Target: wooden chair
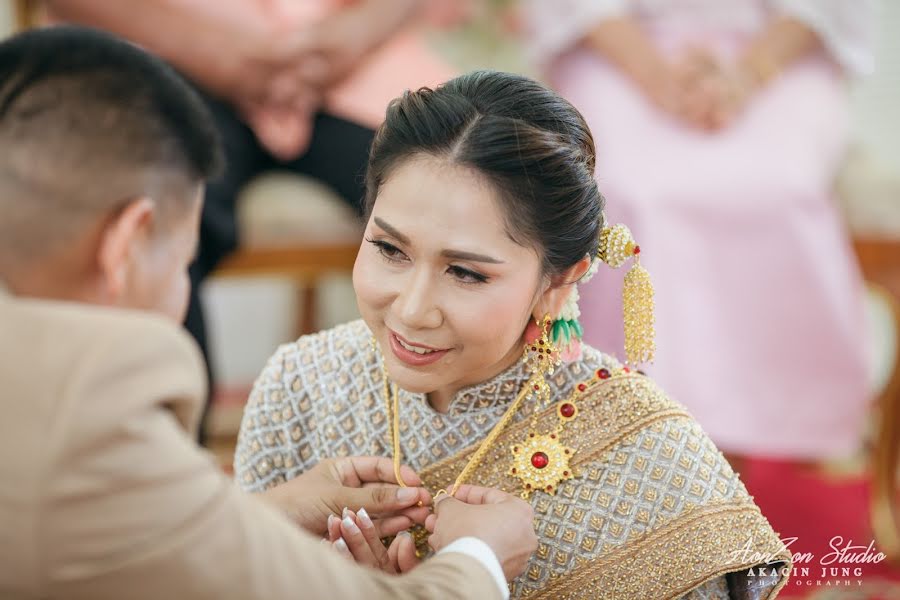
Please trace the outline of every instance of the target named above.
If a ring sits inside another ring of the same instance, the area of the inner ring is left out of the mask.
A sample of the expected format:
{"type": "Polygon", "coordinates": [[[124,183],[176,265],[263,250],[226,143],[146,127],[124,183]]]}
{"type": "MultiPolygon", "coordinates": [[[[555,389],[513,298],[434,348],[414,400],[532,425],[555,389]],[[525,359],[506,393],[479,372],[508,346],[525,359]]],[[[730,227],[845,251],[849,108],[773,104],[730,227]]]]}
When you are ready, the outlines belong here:
{"type": "Polygon", "coordinates": [[[14,8],[17,30],[23,30],[32,27],[39,21],[42,8],[40,0],[14,0],[14,8]]]}

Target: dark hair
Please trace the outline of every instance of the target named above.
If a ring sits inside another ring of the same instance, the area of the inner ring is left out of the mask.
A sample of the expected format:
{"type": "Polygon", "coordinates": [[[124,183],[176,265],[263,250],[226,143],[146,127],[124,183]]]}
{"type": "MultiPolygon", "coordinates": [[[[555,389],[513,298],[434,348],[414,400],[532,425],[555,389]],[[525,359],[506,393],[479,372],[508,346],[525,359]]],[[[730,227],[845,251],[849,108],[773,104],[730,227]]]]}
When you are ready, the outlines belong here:
{"type": "Polygon", "coordinates": [[[126,203],[142,196],[152,197],[157,204],[159,231],[165,231],[169,215],[182,215],[195,196],[195,187],[218,172],[222,161],[221,145],[210,113],[198,95],[166,64],[135,46],[109,34],[86,28],[64,26],[27,31],[0,43],[0,215],[0,250],[15,260],[34,259],[72,241],[95,222],[121,208],[126,203]]]}
{"type": "Polygon", "coordinates": [[[472,168],[488,178],[500,193],[507,221],[507,233],[520,245],[535,244],[541,252],[544,274],[558,275],[587,255],[597,251],[604,201],[594,180],[595,154],[593,139],[584,118],[569,102],[532,79],[514,74],[491,71],[477,71],[453,79],[434,89],[424,88],[406,93],[392,102],[373,142],[367,172],[366,214],[370,214],[379,190],[394,168],[409,158],[422,154],[446,158],[456,164],[472,168]]]}
{"type": "Polygon", "coordinates": [[[41,123],[54,118],[69,128],[62,134],[89,141],[98,153],[125,134],[129,136],[127,152],[121,159],[144,163],[148,166],[178,167],[197,180],[209,178],[219,169],[222,159],[217,132],[207,109],[195,92],[165,63],[131,44],[106,33],[88,28],[64,26],[26,31],[0,44],[0,127],[10,129],[10,121],[35,123],[35,135],[41,123]],[[102,119],[90,122],[80,116],[86,113],[91,116],[104,115],[102,119]]]}

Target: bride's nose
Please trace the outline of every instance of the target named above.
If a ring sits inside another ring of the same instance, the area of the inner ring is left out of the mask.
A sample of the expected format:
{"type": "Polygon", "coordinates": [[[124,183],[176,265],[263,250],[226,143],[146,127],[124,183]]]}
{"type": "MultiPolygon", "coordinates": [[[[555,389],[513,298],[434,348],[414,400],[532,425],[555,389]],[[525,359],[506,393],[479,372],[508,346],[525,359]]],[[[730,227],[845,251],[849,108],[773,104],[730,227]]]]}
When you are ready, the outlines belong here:
{"type": "Polygon", "coordinates": [[[418,329],[430,329],[439,327],[442,323],[443,317],[436,301],[435,287],[429,272],[425,269],[413,269],[405,279],[393,303],[395,314],[409,330],[418,329]]]}

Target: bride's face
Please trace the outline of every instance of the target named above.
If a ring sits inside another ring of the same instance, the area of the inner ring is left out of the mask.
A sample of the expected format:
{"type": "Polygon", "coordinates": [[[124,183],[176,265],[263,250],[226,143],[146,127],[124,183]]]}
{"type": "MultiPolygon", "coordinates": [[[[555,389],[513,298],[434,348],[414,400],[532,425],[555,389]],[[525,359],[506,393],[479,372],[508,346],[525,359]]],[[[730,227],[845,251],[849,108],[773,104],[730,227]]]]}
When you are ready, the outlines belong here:
{"type": "Polygon", "coordinates": [[[453,390],[486,380],[506,368],[522,355],[522,335],[543,287],[538,252],[515,243],[507,234],[502,209],[490,184],[476,172],[432,157],[417,157],[405,161],[394,169],[378,194],[354,269],[353,280],[360,312],[380,345],[390,377],[407,391],[426,393],[442,390],[453,390]]]}

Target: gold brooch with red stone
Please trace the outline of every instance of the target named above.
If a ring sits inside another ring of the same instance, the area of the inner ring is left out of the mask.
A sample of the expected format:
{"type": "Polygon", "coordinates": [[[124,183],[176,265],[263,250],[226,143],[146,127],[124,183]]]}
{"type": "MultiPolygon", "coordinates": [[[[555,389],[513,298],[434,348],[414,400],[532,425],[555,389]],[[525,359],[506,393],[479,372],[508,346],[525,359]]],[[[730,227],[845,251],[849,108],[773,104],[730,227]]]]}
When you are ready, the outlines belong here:
{"type": "MultiPolygon", "coordinates": [[[[522,497],[527,499],[532,492],[539,490],[554,496],[561,482],[574,478],[575,473],[569,462],[576,450],[563,444],[561,438],[564,426],[575,419],[579,413],[575,399],[587,390],[590,384],[631,372],[627,366],[613,369],[599,368],[591,379],[578,384],[571,397],[558,403],[556,407],[558,423],[552,432],[543,434],[536,432],[536,422],[533,418],[531,430],[525,439],[512,445],[513,463],[508,473],[521,481],[523,486],[522,497]]],[[[534,386],[533,391],[541,394],[544,390],[530,379],[529,384],[534,386]]]]}

